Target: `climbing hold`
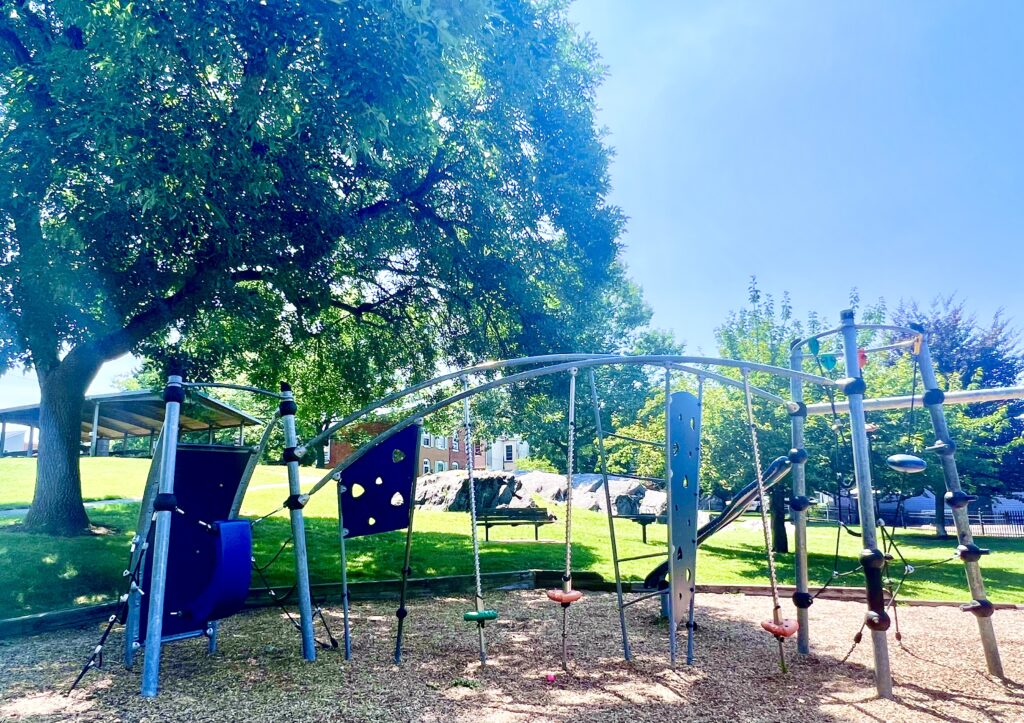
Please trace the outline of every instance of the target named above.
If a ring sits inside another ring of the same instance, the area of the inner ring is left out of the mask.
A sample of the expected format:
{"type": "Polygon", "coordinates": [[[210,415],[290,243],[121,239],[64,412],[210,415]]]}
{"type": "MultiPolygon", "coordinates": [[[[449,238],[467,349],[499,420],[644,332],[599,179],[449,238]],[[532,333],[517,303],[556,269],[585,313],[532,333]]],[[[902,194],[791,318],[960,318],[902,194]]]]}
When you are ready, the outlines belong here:
{"type": "Polygon", "coordinates": [[[990,549],[980,548],[972,543],[967,545],[959,545],[956,549],[957,554],[960,559],[965,562],[977,562],[981,556],[986,555],[990,553],[990,549]]]}
{"type": "Polygon", "coordinates": [[[828,371],[833,371],[837,365],[837,357],[833,354],[823,354],[818,358],[823,368],[828,371]]]}
{"type": "Polygon", "coordinates": [[[566,606],[581,599],[583,595],[582,592],[575,590],[571,590],[567,592],[560,590],[549,590],[547,593],[547,597],[551,600],[566,606]]]}
{"type": "Polygon", "coordinates": [[[937,440],[933,445],[926,447],[926,451],[934,452],[942,456],[950,456],[954,454],[956,446],[952,441],[937,440]]]}
{"type": "Polygon", "coordinates": [[[866,615],[865,624],[868,628],[874,631],[885,631],[889,629],[891,622],[890,618],[884,610],[879,612],[873,611],[869,611],[866,615]]]}
{"type": "Polygon", "coordinates": [[[861,554],[860,558],[860,562],[865,569],[881,569],[886,561],[886,555],[881,551],[876,548],[874,549],[864,549],[861,554]]]}
{"type": "Polygon", "coordinates": [[[843,393],[848,396],[856,394],[864,395],[866,389],[866,385],[862,377],[847,377],[837,380],[837,383],[843,393]]]}
{"type": "Polygon", "coordinates": [[[960,606],[960,611],[969,612],[980,618],[993,616],[994,611],[994,607],[991,602],[986,599],[976,599],[970,603],[964,604],[960,606]]]}
{"type": "Polygon", "coordinates": [[[792,598],[795,606],[799,609],[807,609],[813,604],[814,598],[809,592],[794,592],[792,598]]]}
{"type": "Polygon", "coordinates": [[[807,341],[807,345],[810,352],[813,356],[818,356],[820,349],[820,344],[819,339],[813,338],[807,341]]]}
{"type": "Polygon", "coordinates": [[[762,621],[761,626],[765,630],[780,638],[787,638],[792,636],[798,632],[799,628],[797,621],[789,619],[785,619],[778,623],[771,620],[762,621]]]}
{"type": "Polygon", "coordinates": [[[485,610],[475,611],[475,610],[464,613],[464,620],[472,622],[481,622],[495,620],[498,616],[498,612],[495,610],[485,610]]]}
{"type": "Polygon", "coordinates": [[[552,683],[556,682],[556,678],[555,674],[550,673],[546,675],[546,679],[548,683],[552,683]]]}
{"type": "Polygon", "coordinates": [[[805,496],[798,496],[793,498],[792,498],[789,505],[791,509],[797,512],[802,512],[809,508],[812,502],[805,496]]]}
{"type": "Polygon", "coordinates": [[[963,492],[961,489],[955,492],[947,492],[944,497],[946,504],[953,509],[960,509],[968,506],[970,502],[976,501],[977,497],[963,492]]]}
{"type": "Polygon", "coordinates": [[[863,347],[858,350],[858,368],[863,369],[868,365],[868,358],[866,350],[863,347]]]}
{"type": "Polygon", "coordinates": [[[927,468],[927,463],[922,459],[916,456],[907,454],[894,454],[886,458],[886,464],[895,471],[907,474],[913,474],[922,472],[927,468]]]}
{"type": "Polygon", "coordinates": [[[808,457],[806,449],[800,448],[794,448],[789,451],[788,456],[789,461],[794,464],[801,464],[805,463],[808,457]]]}

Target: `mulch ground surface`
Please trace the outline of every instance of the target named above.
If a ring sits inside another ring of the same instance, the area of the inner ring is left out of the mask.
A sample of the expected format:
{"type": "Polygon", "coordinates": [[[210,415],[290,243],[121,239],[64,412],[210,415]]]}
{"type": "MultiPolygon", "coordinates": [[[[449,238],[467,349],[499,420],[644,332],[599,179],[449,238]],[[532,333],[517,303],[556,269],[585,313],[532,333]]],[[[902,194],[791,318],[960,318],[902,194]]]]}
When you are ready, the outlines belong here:
{"type": "MultiPolygon", "coordinates": [[[[797,657],[794,640],[786,643],[789,674],[779,672],[776,642],[758,626],[771,611],[768,598],[705,594],[698,597],[695,665],[669,666],[666,624],[658,621],[656,600],[628,607],[628,625],[635,658],[631,664],[623,661],[614,595],[590,592],[569,613],[570,672],[561,669],[561,609],[538,590],[491,595],[487,602],[502,613],[486,630],[491,663],[479,665],[475,628],[460,618],[470,603],[464,599],[411,600],[402,666],[393,665],[394,603],[357,603],[353,610],[354,660],[345,664],[337,650],[321,651],[316,663],[303,662],[298,650],[298,635],[278,610],[265,610],[238,616],[222,623],[219,653],[208,658],[203,640],[184,641],[165,647],[159,698],[139,698],[141,660],[131,672],[120,666],[120,632],[109,639],[105,668],[92,672],[70,697],[63,693],[96,642],[98,627],[0,642],[0,721],[352,721],[588,721],[926,721],[1024,721],[1024,611],[998,611],[994,618],[1007,678],[1001,681],[986,674],[975,618],[954,608],[900,608],[901,643],[888,633],[896,699],[883,701],[875,695],[870,634],[855,648],[852,641],[863,619],[863,604],[818,600],[811,609],[812,656],[797,657]]],[[[324,610],[336,636],[341,637],[340,608],[324,610]]],[[[680,654],[685,656],[685,635],[680,636],[680,654]]]]}

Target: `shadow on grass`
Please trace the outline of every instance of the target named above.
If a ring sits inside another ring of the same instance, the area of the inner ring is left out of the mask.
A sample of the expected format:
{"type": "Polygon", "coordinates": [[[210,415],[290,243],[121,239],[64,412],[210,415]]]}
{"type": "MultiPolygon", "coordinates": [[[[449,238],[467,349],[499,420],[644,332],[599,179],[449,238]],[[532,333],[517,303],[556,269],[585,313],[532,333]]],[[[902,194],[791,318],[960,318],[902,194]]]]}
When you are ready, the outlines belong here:
{"type": "MultiPolygon", "coordinates": [[[[473,574],[472,542],[468,533],[414,530],[411,563],[412,577],[423,577],[473,574]]],[[[404,563],[405,530],[347,540],[348,574],[351,581],[377,580],[398,578],[404,563]]],[[[564,545],[550,542],[518,541],[481,542],[480,555],[482,572],[501,572],[534,568],[559,569],[564,566],[564,545]]],[[[328,518],[307,518],[306,524],[311,583],[336,582],[340,581],[340,550],[336,520],[328,518]]],[[[254,538],[254,553],[258,564],[264,565],[280,550],[282,542],[291,536],[287,519],[272,518],[258,524],[254,538]]],[[[264,574],[272,584],[291,584],[295,557],[287,550],[264,574]]],[[[598,561],[599,555],[588,546],[577,543],[573,545],[573,566],[583,570],[598,561]]]]}
{"type": "MultiPolygon", "coordinates": [[[[0,526],[0,558],[6,561],[0,568],[0,619],[114,601],[126,590],[124,572],[139,507],[134,504],[105,506],[91,511],[92,521],[113,531],[108,535],[65,538],[11,531],[10,526],[0,526]]],[[[467,530],[463,532],[418,531],[414,532],[411,567],[414,578],[473,574],[472,544],[467,530]]],[[[397,531],[347,541],[349,579],[355,582],[399,578],[404,556],[405,531],[397,531]]],[[[502,542],[481,543],[481,571],[498,572],[533,568],[560,569],[564,564],[564,545],[551,542],[518,541],[502,542]]],[[[308,516],[306,523],[311,583],[340,582],[340,553],[336,518],[308,516]]],[[[254,530],[254,555],[259,566],[267,565],[291,534],[287,517],[273,517],[260,522],[254,530]]],[[[289,546],[263,573],[273,586],[290,586],[294,581],[294,555],[289,546]]],[[[587,545],[573,544],[574,567],[585,570],[599,560],[598,553],[587,545]]],[[[252,586],[263,587],[262,579],[254,573],[252,586]]]]}
{"type": "MultiPolygon", "coordinates": [[[[907,563],[914,568],[901,587],[902,597],[967,601],[969,597],[963,564],[957,559],[950,559],[955,551],[956,541],[935,539],[916,533],[896,533],[896,542],[907,563]]],[[[995,602],[1024,600],[1024,577],[1015,559],[1000,556],[1000,552],[1020,554],[1020,540],[990,538],[977,541],[980,545],[991,549],[991,555],[982,558],[982,571],[990,599],[995,602]]],[[[853,542],[842,540],[838,561],[834,554],[808,552],[808,568],[811,591],[817,590],[832,578],[834,569],[841,573],[853,572],[834,581],[837,585],[858,587],[864,584],[858,559],[861,544],[859,538],[850,538],[853,542]]],[[[768,565],[763,545],[731,542],[727,546],[708,541],[701,546],[702,553],[711,556],[710,564],[714,564],[714,557],[728,559],[733,572],[755,584],[768,584],[768,565]]],[[[794,553],[776,554],[776,566],[779,583],[791,584],[795,581],[794,553]]],[[[894,552],[895,559],[890,563],[890,574],[895,584],[904,574],[904,564],[894,552]]]]}

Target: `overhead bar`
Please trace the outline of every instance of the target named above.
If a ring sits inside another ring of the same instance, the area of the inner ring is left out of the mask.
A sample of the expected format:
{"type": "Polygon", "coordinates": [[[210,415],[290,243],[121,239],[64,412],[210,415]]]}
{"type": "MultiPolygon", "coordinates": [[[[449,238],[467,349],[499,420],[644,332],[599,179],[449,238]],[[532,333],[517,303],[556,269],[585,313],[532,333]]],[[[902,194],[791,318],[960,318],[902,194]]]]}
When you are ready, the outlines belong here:
{"type": "MultiPolygon", "coordinates": [[[[957,405],[1010,400],[1024,399],[1024,386],[973,390],[965,390],[945,392],[944,405],[957,405]]],[[[910,408],[913,400],[914,406],[924,406],[922,399],[923,395],[912,396],[882,397],[864,400],[863,405],[865,411],[875,411],[905,409],[910,408]]],[[[807,405],[807,415],[832,415],[832,405],[826,402],[807,405]]],[[[847,401],[835,401],[835,412],[840,413],[849,413],[849,405],[847,401]]]]}

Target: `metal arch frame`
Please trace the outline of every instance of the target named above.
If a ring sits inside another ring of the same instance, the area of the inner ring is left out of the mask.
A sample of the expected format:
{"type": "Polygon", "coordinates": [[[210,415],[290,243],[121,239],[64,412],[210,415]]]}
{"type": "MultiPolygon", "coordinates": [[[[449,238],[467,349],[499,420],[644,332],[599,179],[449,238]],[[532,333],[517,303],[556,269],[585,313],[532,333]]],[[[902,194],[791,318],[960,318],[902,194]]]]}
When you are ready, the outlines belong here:
{"type": "MultiPolygon", "coordinates": [[[[493,362],[440,376],[389,396],[391,401],[446,381],[488,369],[539,363],[552,357],[559,360],[569,357],[570,361],[553,364],[488,381],[471,388],[460,391],[444,399],[424,407],[415,409],[413,413],[380,433],[326,473],[306,494],[312,496],[334,479],[336,475],[358,460],[370,450],[417,420],[467,398],[489,390],[544,376],[581,368],[621,365],[634,365],[670,368],[721,381],[730,378],[685,366],[697,364],[758,371],[789,378],[796,378],[825,387],[838,387],[837,383],[831,379],[799,371],[739,360],[675,355],[567,355],[546,357],[528,357],[523,359],[493,362]]],[[[377,403],[344,418],[350,423],[380,407],[383,403],[377,403]]],[[[756,395],[788,405],[782,398],[759,388],[756,395]]],[[[306,447],[322,442],[325,432],[306,443],[306,447]]],[[[336,431],[342,427],[340,422],[328,429],[336,431]]],[[[739,383],[730,379],[729,383],[739,383]]]]}
{"type": "MultiPolygon", "coordinates": [[[[853,328],[857,331],[888,331],[900,333],[911,339],[921,335],[921,332],[910,327],[906,327],[897,325],[879,324],[855,324],[853,328]]],[[[792,348],[801,348],[813,340],[820,340],[829,337],[843,335],[843,327],[838,327],[833,329],[827,330],[793,342],[792,348]]],[[[896,344],[870,349],[865,351],[882,351],[897,346],[896,344]]]]}

